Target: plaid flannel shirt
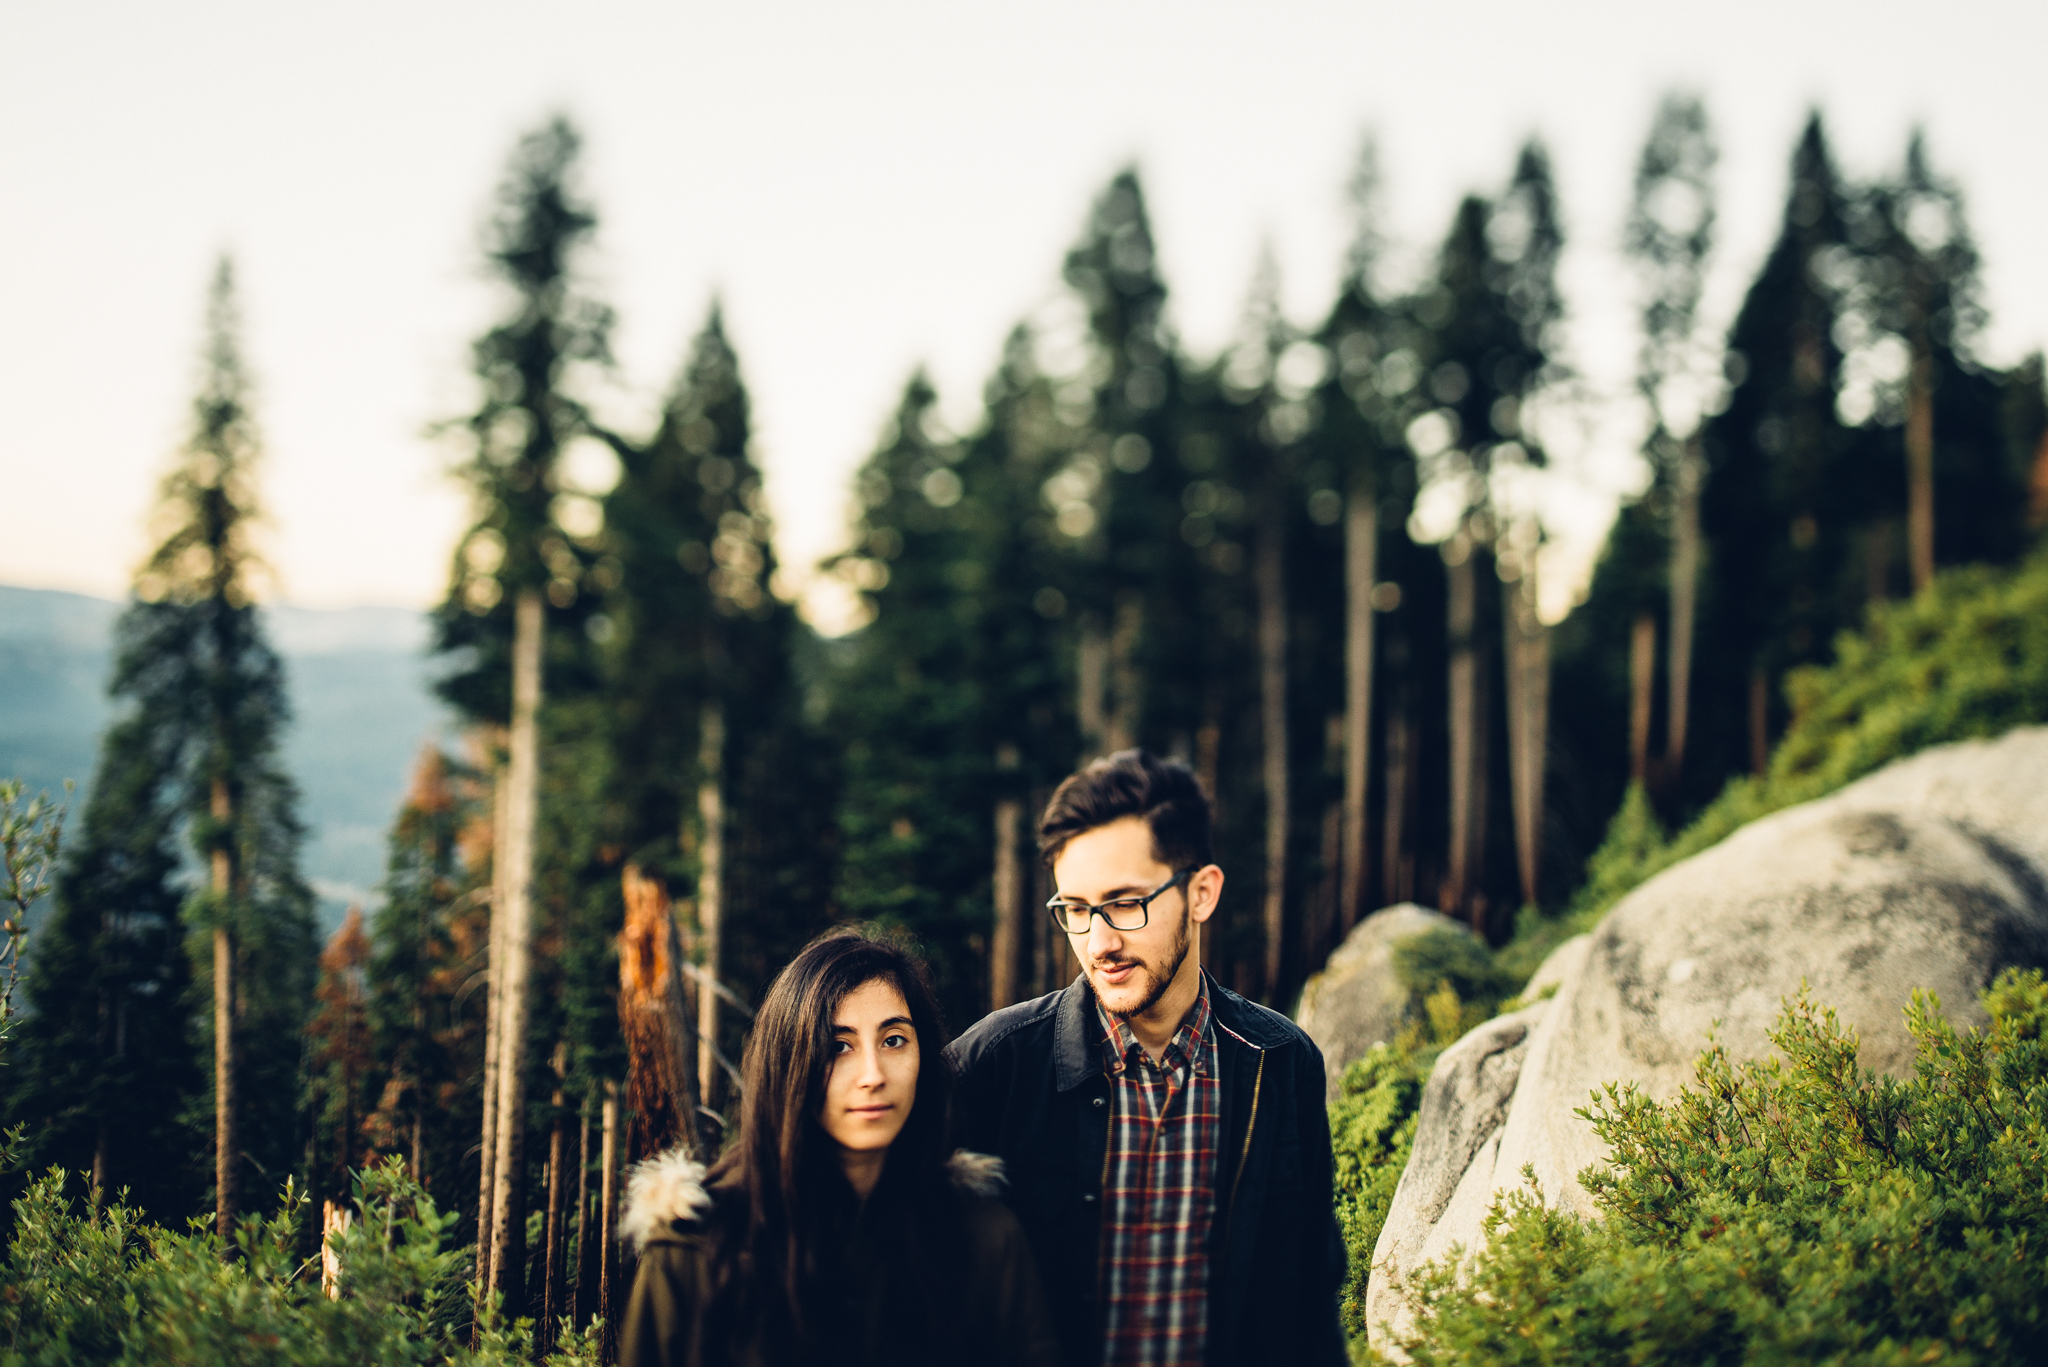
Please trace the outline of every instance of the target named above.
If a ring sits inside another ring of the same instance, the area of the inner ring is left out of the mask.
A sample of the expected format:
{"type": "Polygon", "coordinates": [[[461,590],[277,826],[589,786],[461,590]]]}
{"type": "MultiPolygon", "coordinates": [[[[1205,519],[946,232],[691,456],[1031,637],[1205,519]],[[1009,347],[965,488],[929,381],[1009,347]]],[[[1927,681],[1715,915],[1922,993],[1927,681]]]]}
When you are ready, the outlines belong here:
{"type": "Polygon", "coordinates": [[[1104,1173],[1100,1273],[1105,1318],[1104,1367],[1199,1367],[1206,1357],[1209,1230],[1215,1213],[1215,1177],[1220,1136],[1218,1056],[1205,977],[1196,1002],[1154,1066],[1126,1024],[1098,1008],[1105,1071],[1113,1084],[1114,1106],[1104,1173]]]}

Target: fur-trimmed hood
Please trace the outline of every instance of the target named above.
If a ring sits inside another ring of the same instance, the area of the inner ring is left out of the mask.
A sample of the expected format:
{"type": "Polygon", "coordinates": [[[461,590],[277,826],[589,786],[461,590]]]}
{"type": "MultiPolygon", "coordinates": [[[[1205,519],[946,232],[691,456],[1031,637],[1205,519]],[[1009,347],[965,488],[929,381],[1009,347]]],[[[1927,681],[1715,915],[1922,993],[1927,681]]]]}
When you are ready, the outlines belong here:
{"type": "MultiPolygon", "coordinates": [[[[686,1149],[678,1147],[634,1165],[629,1171],[619,1229],[621,1239],[638,1254],[652,1238],[668,1231],[676,1221],[694,1221],[710,1211],[714,1201],[704,1184],[706,1167],[690,1158],[686,1149]]],[[[979,1197],[999,1196],[1006,1184],[1003,1159],[962,1149],[955,1151],[946,1162],[947,1177],[956,1190],[979,1197]]]]}

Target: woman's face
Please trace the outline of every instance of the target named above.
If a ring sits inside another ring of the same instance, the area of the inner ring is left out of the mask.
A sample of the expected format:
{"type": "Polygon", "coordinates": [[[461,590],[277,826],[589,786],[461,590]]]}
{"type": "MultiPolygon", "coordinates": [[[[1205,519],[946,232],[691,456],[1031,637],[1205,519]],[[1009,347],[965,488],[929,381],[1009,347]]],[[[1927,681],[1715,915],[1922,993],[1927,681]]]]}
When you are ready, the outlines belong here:
{"type": "Polygon", "coordinates": [[[827,1134],[847,1152],[865,1152],[887,1149],[901,1131],[914,1103],[920,1060],[919,1043],[904,995],[891,981],[878,977],[863,984],[845,997],[834,1015],[832,1056],[821,1123],[827,1134]]]}

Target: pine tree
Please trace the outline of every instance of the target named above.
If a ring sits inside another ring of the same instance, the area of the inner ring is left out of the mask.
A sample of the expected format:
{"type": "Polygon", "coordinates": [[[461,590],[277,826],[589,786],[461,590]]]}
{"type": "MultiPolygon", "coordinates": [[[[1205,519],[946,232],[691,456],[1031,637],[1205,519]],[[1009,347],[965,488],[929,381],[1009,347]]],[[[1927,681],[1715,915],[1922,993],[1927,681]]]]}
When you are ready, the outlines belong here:
{"type": "MultiPolygon", "coordinates": [[[[1650,735],[1652,660],[1631,661],[1631,778],[1665,791],[1682,773],[1689,711],[1700,555],[1698,488],[1702,475],[1698,427],[1705,401],[1694,324],[1714,228],[1711,176],[1717,153],[1708,130],[1704,107],[1697,99],[1673,95],[1661,102],[1638,166],[1624,242],[1644,282],[1643,334],[1637,384],[1652,417],[1646,448],[1653,471],[1650,491],[1623,516],[1634,539],[1667,543],[1667,573],[1631,574],[1628,579],[1645,588],[1664,578],[1668,598],[1664,751],[1652,770],[1650,735]],[[1646,517],[1653,525],[1639,530],[1635,524],[1646,517]]],[[[1631,621],[1632,651],[1655,631],[1656,607],[1642,602],[1631,621]]]]}
{"type": "Polygon", "coordinates": [[[313,1125],[313,1149],[319,1160],[310,1176],[313,1194],[332,1193],[346,1199],[352,1174],[368,1165],[363,1126],[381,1091],[383,1080],[375,1066],[368,998],[367,969],[373,952],[359,907],[351,907],[321,953],[314,995],[318,1005],[307,1025],[312,1071],[309,1100],[313,1125]]]}
{"type": "Polygon", "coordinates": [[[46,1133],[53,1158],[74,1160],[87,1143],[101,1184],[135,1182],[159,1201],[173,1202],[184,1185],[170,1123],[180,1097],[207,1098],[174,1050],[195,1033],[210,1059],[215,1226],[225,1234],[239,1218],[249,1170],[274,1177],[294,1167],[302,1022],[314,958],[312,895],[298,875],[296,794],[277,753],[288,714],[282,664],[267,642],[252,598],[254,479],[260,449],[241,355],[232,268],[223,260],[212,282],[192,434],[164,487],[158,516],[166,532],[136,578],[135,596],[117,625],[117,656],[110,692],[127,707],[107,735],[82,834],[59,887],[58,913],[29,987],[39,1018],[26,1040],[26,1105],[58,1122],[46,1133]],[[188,981],[212,1007],[194,1024],[177,990],[188,981]],[[201,866],[196,881],[183,878],[177,837],[187,835],[201,866]],[[182,921],[192,958],[188,968],[170,954],[182,921]]]}
{"type": "Polygon", "coordinates": [[[1554,275],[1563,240],[1546,153],[1533,142],[1521,151],[1510,184],[1496,205],[1474,195],[1462,202],[1440,256],[1436,281],[1412,306],[1428,334],[1426,393],[1437,404],[1410,423],[1406,435],[1424,462],[1423,479],[1465,492],[1454,530],[1441,549],[1447,573],[1449,834],[1439,905],[1489,936],[1505,932],[1511,899],[1512,775],[1506,702],[1510,698],[1500,643],[1504,640],[1500,512],[1493,499],[1494,477],[1509,466],[1542,463],[1542,451],[1527,428],[1525,408],[1557,374],[1550,331],[1562,312],[1554,275]]]}
{"type": "Polygon", "coordinates": [[[191,979],[178,922],[184,891],[180,845],[184,792],[183,754],[190,731],[180,723],[182,679],[146,668],[146,626],[161,606],[137,604],[117,624],[118,668],[110,690],[125,706],[106,732],[83,813],[73,822],[52,904],[35,934],[24,984],[27,1010],[10,1045],[9,1119],[27,1125],[27,1167],[90,1172],[93,1186],[109,1194],[126,1190],[130,1203],[162,1221],[193,1211],[203,1186],[194,1147],[204,1138],[186,1127],[187,1111],[206,1091],[188,997],[191,979]]]}
{"type": "Polygon", "coordinates": [[[1868,481],[1891,494],[1870,500],[1865,573],[1868,597],[1885,597],[1891,583],[1892,538],[1885,533],[1903,503],[1905,559],[1912,591],[1923,589],[1938,564],[2011,561],[2025,547],[2024,496],[2030,452],[2010,446],[2001,419],[2007,377],[1984,365],[1974,351],[1986,317],[1976,270],[1979,264],[1959,186],[1931,168],[1922,134],[1913,133],[1900,171],[1850,199],[1847,231],[1860,259],[1845,311],[1856,342],[1846,357],[1843,407],[1865,413],[1853,440],[1858,466],[1903,472],[1903,477],[1868,481]],[[1886,351],[1903,358],[1902,374],[1890,373],[1886,351]]]}
{"type": "Polygon", "coordinates": [[[930,955],[949,1019],[973,1020],[989,997],[984,968],[991,884],[988,778],[994,757],[981,748],[979,701],[964,647],[976,625],[973,600],[962,571],[976,565],[975,550],[958,515],[965,489],[957,465],[965,450],[948,435],[936,432],[935,393],[921,372],[911,377],[876,450],[856,476],[862,512],[854,532],[854,550],[840,571],[861,586],[873,618],[852,642],[834,701],[834,729],[846,737],[838,824],[844,840],[837,899],[850,915],[902,927],[920,940],[930,955]]]}
{"type": "Polygon", "coordinates": [[[1699,708],[1689,728],[1689,748],[1699,744],[1702,776],[1761,770],[1784,716],[1776,682],[1793,665],[1818,662],[1863,595],[1862,576],[1852,576],[1854,600],[1842,601],[1844,570],[1854,563],[1856,480],[1843,478],[1849,443],[1836,411],[1843,356],[1835,333],[1843,294],[1853,282],[1854,263],[1847,246],[1844,196],[1817,113],[1808,122],[1793,153],[1792,182],[1780,236],[1745,300],[1729,336],[1729,406],[1708,423],[1703,438],[1708,477],[1701,494],[1701,517],[1712,581],[1713,616],[1695,685],[1699,708]]]}
{"type": "Polygon", "coordinates": [[[1058,553],[1056,529],[1041,494],[1071,432],[1059,419],[1051,386],[1035,364],[1033,333],[1019,325],[1005,342],[1000,366],[984,390],[985,420],[962,444],[955,466],[962,494],[950,517],[959,534],[948,580],[963,597],[967,626],[961,641],[965,674],[972,682],[972,721],[961,738],[964,753],[982,760],[980,807],[991,816],[986,845],[979,846],[991,876],[988,1003],[993,1009],[1060,985],[1070,962],[1066,941],[1039,909],[1051,893],[1034,856],[1028,819],[1042,809],[1052,787],[1068,773],[1079,743],[1074,722],[1073,649],[1066,629],[1070,563],[1058,553]]]}
{"type": "Polygon", "coordinates": [[[442,694],[475,721],[507,727],[509,742],[496,818],[490,995],[484,1076],[484,1158],[480,1180],[479,1282],[501,1293],[515,1312],[524,1298],[527,1092],[535,1061],[528,1046],[534,1013],[535,869],[540,817],[540,704],[545,673],[553,690],[587,690],[593,682],[585,628],[594,611],[586,583],[590,556],[562,523],[560,460],[565,444],[591,425],[575,393],[580,372],[609,364],[610,311],[580,290],[573,259],[595,229],[595,217],[571,187],[580,138],[558,117],[520,141],[486,232],[486,259],[509,293],[507,317],[474,344],[474,365],[483,395],[477,411],[462,422],[476,453],[463,469],[478,501],[478,519],[457,548],[449,596],[437,613],[437,648],[461,661],[440,683],[442,694]]]}
{"type": "Polygon", "coordinates": [[[473,776],[457,767],[437,746],[425,748],[391,831],[383,903],[373,918],[367,1006],[373,1051],[372,1070],[385,1084],[364,1124],[368,1155],[403,1155],[415,1180],[452,1198],[461,1195],[452,1180],[479,1118],[462,1083],[474,1073],[472,1053],[481,1053],[476,1029],[465,1022],[481,1014],[462,1007],[465,972],[464,931],[474,924],[480,873],[488,868],[488,830],[479,828],[473,776]]]}
{"type": "MultiPolygon", "coordinates": [[[[753,445],[749,399],[720,308],[715,304],[688,355],[654,438],[644,446],[615,440],[623,466],[622,480],[606,500],[606,543],[619,583],[607,601],[615,625],[606,655],[615,838],[633,875],[692,895],[676,906],[685,953],[725,990],[760,990],[789,950],[815,929],[823,896],[819,823],[830,811],[829,787],[803,725],[794,657],[800,630],[792,607],[775,596],[772,529],[753,445]]],[[[728,1096],[726,1064],[738,1058],[741,1024],[703,977],[691,981],[696,1052],[686,1069],[705,1101],[728,1096]]],[[[658,1141],[657,1133],[636,1128],[635,1152],[658,1141]]],[[[694,1115],[663,1123],[697,1132],[694,1115]]]]}

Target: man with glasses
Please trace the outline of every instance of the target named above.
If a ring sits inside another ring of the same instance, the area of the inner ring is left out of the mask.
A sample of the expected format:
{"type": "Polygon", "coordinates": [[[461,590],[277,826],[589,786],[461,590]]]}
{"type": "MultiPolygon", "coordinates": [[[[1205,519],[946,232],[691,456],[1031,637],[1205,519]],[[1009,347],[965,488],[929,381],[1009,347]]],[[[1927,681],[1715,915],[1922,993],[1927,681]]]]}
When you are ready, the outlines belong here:
{"type": "Polygon", "coordinates": [[[1040,823],[1040,845],[1057,889],[1046,909],[1081,960],[1082,973],[1064,990],[992,1013],[963,1034],[948,1050],[960,1077],[954,1101],[957,1143],[1006,1160],[1010,1197],[1039,1261],[1065,1359],[1073,1367],[1191,1367],[1203,1364],[1343,1364],[1347,1359],[1336,1307],[1346,1256],[1334,1215],[1323,1061],[1314,1043],[1286,1018],[1230,992],[1200,970],[1199,935],[1216,912],[1226,877],[1211,857],[1211,804],[1187,766],[1131,749],[1090,765],[1057,788],[1040,823]]]}

